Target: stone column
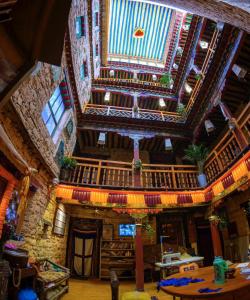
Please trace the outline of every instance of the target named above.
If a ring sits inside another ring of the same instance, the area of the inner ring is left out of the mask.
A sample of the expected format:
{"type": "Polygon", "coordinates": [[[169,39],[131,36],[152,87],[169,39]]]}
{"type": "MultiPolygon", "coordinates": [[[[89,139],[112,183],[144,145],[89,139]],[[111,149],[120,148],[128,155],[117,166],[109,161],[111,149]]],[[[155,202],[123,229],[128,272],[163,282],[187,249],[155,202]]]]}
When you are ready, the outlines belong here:
{"type": "Polygon", "coordinates": [[[222,256],[222,248],[220,236],[218,227],[218,223],[219,223],[217,219],[212,216],[209,218],[210,224],[210,225],[212,240],[213,244],[214,256],[222,256]]]}
{"type": "Polygon", "coordinates": [[[135,246],[136,264],[136,290],[139,291],[144,291],[144,269],[143,250],[142,236],[141,232],[142,228],[142,224],[140,223],[141,224],[136,224],[136,229],[135,246]]]}
{"type": "Polygon", "coordinates": [[[248,146],[248,142],[241,129],[238,124],[236,119],[233,116],[230,110],[226,104],[221,101],[219,101],[219,105],[222,113],[226,121],[229,120],[231,129],[232,129],[235,136],[241,148],[242,151],[244,149],[248,146]]]}

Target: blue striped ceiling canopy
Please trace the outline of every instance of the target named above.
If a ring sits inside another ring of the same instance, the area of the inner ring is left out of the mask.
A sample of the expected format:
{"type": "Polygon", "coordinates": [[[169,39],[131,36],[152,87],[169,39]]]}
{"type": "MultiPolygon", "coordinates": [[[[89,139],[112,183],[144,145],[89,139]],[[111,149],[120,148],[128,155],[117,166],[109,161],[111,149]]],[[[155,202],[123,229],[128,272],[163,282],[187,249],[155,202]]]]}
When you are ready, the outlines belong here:
{"type": "Polygon", "coordinates": [[[168,7],[150,3],[130,0],[110,0],[109,31],[108,54],[108,61],[120,61],[130,63],[154,65],[156,64],[160,67],[164,67],[167,55],[167,43],[170,33],[170,28],[175,16],[175,11],[168,7]]]}

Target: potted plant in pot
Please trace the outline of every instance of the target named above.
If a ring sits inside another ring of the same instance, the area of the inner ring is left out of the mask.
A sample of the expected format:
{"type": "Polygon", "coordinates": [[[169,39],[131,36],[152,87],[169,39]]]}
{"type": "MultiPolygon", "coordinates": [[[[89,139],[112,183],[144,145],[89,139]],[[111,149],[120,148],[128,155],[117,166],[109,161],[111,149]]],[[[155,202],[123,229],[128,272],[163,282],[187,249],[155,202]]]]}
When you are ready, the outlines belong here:
{"type": "Polygon", "coordinates": [[[201,145],[197,145],[191,144],[193,145],[189,145],[187,149],[183,150],[185,151],[185,154],[184,159],[186,159],[196,164],[197,164],[199,174],[198,177],[199,186],[204,187],[207,185],[206,175],[204,173],[204,167],[205,161],[207,157],[209,152],[207,148],[202,144],[201,145]]]}
{"type": "Polygon", "coordinates": [[[133,167],[135,171],[141,171],[142,167],[142,161],[139,159],[135,160],[133,162],[133,167]]]}
{"type": "Polygon", "coordinates": [[[167,73],[163,74],[159,81],[161,81],[159,82],[167,88],[171,88],[172,83],[173,85],[173,80],[171,75],[170,73],[167,73]]]}
{"type": "Polygon", "coordinates": [[[62,160],[60,174],[60,179],[64,181],[68,181],[69,178],[73,169],[76,167],[77,163],[78,162],[74,159],[66,156],[64,156],[62,160]]]}

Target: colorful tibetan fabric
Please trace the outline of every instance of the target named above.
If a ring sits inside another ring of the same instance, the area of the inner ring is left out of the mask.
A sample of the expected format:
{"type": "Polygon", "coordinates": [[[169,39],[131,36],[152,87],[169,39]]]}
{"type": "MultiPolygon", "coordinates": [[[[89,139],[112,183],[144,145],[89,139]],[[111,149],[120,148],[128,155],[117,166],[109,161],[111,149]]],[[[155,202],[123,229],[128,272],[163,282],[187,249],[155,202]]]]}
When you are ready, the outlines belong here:
{"type": "Polygon", "coordinates": [[[109,194],[107,202],[112,204],[116,204],[125,205],[127,204],[127,195],[125,194],[109,194]]]}
{"type": "Polygon", "coordinates": [[[162,204],[161,201],[160,195],[144,195],[145,200],[145,204],[149,207],[151,207],[162,204]]]}
{"type": "Polygon", "coordinates": [[[65,108],[67,109],[71,108],[72,105],[70,96],[69,94],[68,85],[65,79],[63,80],[62,81],[59,86],[60,88],[60,90],[64,104],[65,108]]]}
{"type": "Polygon", "coordinates": [[[188,204],[193,203],[192,197],[191,194],[179,194],[177,197],[177,204],[188,204]]]}
{"type": "Polygon", "coordinates": [[[81,202],[89,202],[90,200],[90,193],[89,191],[85,191],[73,190],[72,198],[76,200],[79,200],[81,202]]]}
{"type": "Polygon", "coordinates": [[[205,279],[195,278],[191,278],[184,277],[180,278],[172,278],[164,280],[161,280],[157,285],[157,290],[159,291],[161,286],[174,286],[176,287],[188,285],[190,283],[194,283],[203,282],[204,280],[205,279]]]}
{"type": "Polygon", "coordinates": [[[222,183],[225,189],[229,187],[235,182],[233,176],[231,172],[229,175],[227,175],[223,180],[222,178],[222,183]]]}

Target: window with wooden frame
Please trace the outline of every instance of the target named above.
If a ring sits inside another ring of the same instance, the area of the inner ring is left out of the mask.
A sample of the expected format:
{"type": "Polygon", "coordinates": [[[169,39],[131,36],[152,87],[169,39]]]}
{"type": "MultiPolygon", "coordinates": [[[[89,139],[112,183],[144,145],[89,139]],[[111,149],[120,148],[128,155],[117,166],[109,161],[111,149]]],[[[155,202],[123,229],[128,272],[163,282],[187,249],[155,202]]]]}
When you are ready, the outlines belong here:
{"type": "Polygon", "coordinates": [[[50,135],[52,137],[54,133],[65,111],[65,107],[63,99],[60,91],[60,87],[57,87],[50,99],[45,106],[42,112],[42,118],[47,128],[50,135]]]}
{"type": "Polygon", "coordinates": [[[86,35],[85,18],[85,16],[78,16],[77,18],[76,16],[75,22],[75,26],[76,36],[78,39],[82,37],[85,37],[86,35]]]}
{"type": "Polygon", "coordinates": [[[81,67],[80,72],[80,77],[83,81],[87,76],[88,78],[88,72],[87,61],[84,61],[81,67]]]}

